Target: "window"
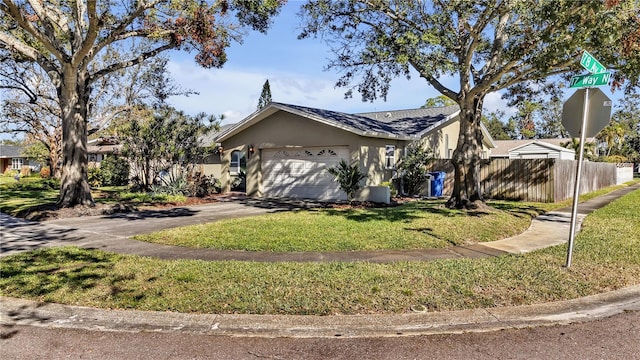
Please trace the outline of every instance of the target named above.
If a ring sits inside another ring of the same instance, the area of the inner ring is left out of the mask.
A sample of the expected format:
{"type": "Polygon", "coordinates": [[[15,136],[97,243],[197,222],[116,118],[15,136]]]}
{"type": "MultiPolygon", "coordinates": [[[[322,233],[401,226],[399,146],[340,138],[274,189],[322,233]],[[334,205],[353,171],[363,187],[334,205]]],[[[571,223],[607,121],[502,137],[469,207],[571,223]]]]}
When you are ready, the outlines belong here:
{"type": "Polygon", "coordinates": [[[395,167],[395,145],[386,145],[385,148],[385,165],[386,169],[394,169],[395,167]]]}
{"type": "Polygon", "coordinates": [[[12,158],[12,169],[15,170],[19,170],[22,168],[23,164],[23,158],[12,158]]]}
{"type": "Polygon", "coordinates": [[[246,168],[246,159],[244,155],[241,151],[237,150],[234,150],[231,154],[230,172],[233,174],[239,174],[242,169],[243,172],[246,168]]]}

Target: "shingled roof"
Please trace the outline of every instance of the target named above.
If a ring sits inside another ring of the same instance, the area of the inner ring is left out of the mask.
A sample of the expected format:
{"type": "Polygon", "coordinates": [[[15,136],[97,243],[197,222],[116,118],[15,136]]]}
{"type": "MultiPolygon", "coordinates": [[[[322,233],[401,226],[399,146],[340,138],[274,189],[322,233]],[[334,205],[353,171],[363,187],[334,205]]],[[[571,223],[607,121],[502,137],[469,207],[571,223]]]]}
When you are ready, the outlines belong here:
{"type": "Polygon", "coordinates": [[[279,103],[274,102],[263,109],[252,114],[220,136],[219,141],[231,136],[252,123],[278,111],[285,111],[342,129],[363,136],[386,138],[394,138],[408,140],[414,140],[420,138],[424,133],[457,115],[459,108],[454,106],[421,109],[375,112],[354,114],[289,104],[279,103]]]}
{"type": "Polygon", "coordinates": [[[7,145],[0,145],[0,158],[23,158],[26,156],[22,155],[23,149],[21,146],[7,145]]]}

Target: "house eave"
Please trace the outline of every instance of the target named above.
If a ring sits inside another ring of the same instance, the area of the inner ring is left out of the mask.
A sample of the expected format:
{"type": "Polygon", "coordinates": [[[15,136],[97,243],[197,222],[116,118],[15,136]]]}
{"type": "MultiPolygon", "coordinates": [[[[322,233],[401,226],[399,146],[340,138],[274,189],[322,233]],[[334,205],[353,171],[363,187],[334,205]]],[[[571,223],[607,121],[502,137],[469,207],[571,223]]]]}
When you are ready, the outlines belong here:
{"type": "Polygon", "coordinates": [[[257,111],[250,115],[242,121],[219,136],[215,141],[220,143],[228,139],[279,111],[284,111],[329,126],[361,136],[365,137],[386,139],[402,141],[412,141],[420,138],[419,137],[402,135],[361,130],[332,121],[326,119],[316,115],[307,113],[278,103],[273,103],[265,108],[257,111]]]}

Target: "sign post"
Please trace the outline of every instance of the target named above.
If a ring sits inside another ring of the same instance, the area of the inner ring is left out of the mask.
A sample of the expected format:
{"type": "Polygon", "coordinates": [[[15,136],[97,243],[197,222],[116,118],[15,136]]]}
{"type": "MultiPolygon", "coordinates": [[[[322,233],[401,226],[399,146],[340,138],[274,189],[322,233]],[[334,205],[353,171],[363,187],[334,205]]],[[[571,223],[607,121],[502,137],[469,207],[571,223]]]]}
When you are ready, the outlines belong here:
{"type": "Polygon", "coordinates": [[[583,112],[580,135],[579,152],[575,181],[570,228],[570,234],[568,242],[568,246],[566,262],[566,267],[569,268],[572,262],[572,254],[574,245],[578,203],[580,192],[580,188],[582,165],[584,158],[584,143],[586,139],[585,133],[586,131],[589,107],[589,88],[586,88],[584,94],[584,101],[583,112]]]}
{"type": "Polygon", "coordinates": [[[598,89],[592,89],[590,95],[590,87],[606,85],[611,75],[602,64],[595,59],[592,55],[585,51],[581,58],[580,64],[592,74],[573,76],[570,83],[570,88],[585,88],[577,91],[564,103],[562,120],[563,124],[572,137],[580,137],[578,162],[576,171],[572,210],[566,264],[567,269],[571,266],[573,249],[575,240],[575,232],[577,219],[578,199],[579,201],[582,166],[584,158],[584,146],[587,136],[594,136],[607,125],[610,120],[611,106],[611,100],[598,89]],[[575,114],[582,112],[580,127],[575,126],[575,114]],[[580,96],[583,91],[583,97],[580,96]]]}

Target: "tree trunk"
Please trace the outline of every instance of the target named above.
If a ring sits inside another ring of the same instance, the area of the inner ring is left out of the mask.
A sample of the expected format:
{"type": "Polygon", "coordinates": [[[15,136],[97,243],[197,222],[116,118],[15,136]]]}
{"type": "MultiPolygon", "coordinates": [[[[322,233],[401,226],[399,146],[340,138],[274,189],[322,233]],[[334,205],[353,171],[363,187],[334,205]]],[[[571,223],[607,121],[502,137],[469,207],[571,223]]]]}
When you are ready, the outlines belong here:
{"type": "Polygon", "coordinates": [[[62,207],[72,207],[76,205],[94,205],[87,179],[88,160],[87,155],[87,124],[86,120],[88,99],[90,90],[85,78],[82,73],[75,72],[70,67],[66,67],[58,86],[58,95],[60,99],[62,114],[62,157],[61,182],[60,197],[57,204],[62,207]]]}
{"type": "Polygon", "coordinates": [[[457,146],[454,152],[451,160],[454,168],[454,188],[451,196],[447,203],[447,207],[454,208],[476,209],[485,207],[484,199],[480,191],[480,180],[479,176],[480,162],[482,154],[482,143],[483,137],[481,129],[481,112],[484,96],[477,96],[470,99],[463,98],[460,102],[460,131],[457,146]]]}

